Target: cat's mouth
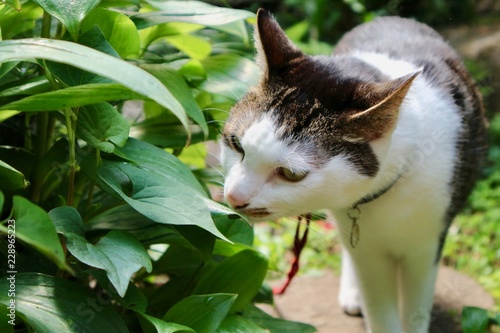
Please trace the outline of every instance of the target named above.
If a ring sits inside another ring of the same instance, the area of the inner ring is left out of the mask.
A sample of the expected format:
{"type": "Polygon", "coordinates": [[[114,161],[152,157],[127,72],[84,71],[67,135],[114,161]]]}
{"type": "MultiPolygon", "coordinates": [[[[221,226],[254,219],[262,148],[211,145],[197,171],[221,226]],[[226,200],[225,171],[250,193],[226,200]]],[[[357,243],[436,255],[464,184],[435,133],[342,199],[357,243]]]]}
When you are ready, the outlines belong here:
{"type": "Polygon", "coordinates": [[[273,213],[269,212],[266,208],[250,208],[246,209],[240,210],[241,213],[248,216],[249,217],[261,218],[264,217],[271,215],[273,213]]]}

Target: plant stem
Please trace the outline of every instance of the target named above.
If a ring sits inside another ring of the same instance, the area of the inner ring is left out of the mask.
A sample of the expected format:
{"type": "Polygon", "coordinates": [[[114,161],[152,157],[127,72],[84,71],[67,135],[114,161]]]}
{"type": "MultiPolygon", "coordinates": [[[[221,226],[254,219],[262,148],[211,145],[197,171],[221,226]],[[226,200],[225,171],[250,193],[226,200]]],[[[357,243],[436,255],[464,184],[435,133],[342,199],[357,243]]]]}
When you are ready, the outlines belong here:
{"type": "MultiPolygon", "coordinates": [[[[51,132],[49,132],[49,116],[48,112],[38,112],[37,116],[36,139],[34,144],[37,168],[36,166],[35,170],[39,170],[38,164],[48,150],[48,142],[50,139],[51,132]]],[[[35,177],[33,178],[32,197],[33,202],[39,203],[42,196],[43,181],[44,177],[35,171],[35,177]]],[[[44,11],[43,15],[41,31],[41,37],[48,38],[50,37],[51,15],[44,11]]],[[[42,76],[45,72],[43,67],[40,71],[42,76]]]]}
{"type": "Polygon", "coordinates": [[[77,114],[73,110],[69,108],[65,108],[64,111],[65,120],[68,133],[69,149],[69,169],[67,201],[67,206],[72,206],[73,204],[74,184],[75,180],[76,164],[76,134],[75,136],[76,128],[76,124],[77,114]]]}
{"type": "Polygon", "coordinates": [[[41,31],[41,37],[44,38],[50,38],[51,20],[51,15],[45,11],[44,10],[43,15],[41,31]]]}

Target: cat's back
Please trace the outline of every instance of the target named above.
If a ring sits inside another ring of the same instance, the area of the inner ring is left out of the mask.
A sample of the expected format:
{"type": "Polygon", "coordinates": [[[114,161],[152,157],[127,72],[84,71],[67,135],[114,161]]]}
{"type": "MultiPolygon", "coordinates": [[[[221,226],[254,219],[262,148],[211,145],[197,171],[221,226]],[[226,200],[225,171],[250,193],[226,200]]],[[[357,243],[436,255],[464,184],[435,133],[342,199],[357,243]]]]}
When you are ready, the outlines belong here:
{"type": "MultiPolygon", "coordinates": [[[[335,49],[334,55],[353,56],[359,58],[380,70],[388,75],[401,62],[409,63],[414,69],[420,69],[423,83],[426,88],[419,96],[420,101],[427,106],[421,111],[428,116],[441,113],[444,115],[451,110],[457,110],[459,117],[458,126],[455,130],[457,135],[455,144],[456,149],[454,173],[452,183],[453,190],[451,206],[448,215],[453,217],[464,204],[467,196],[473,186],[486,151],[485,121],[481,98],[474,82],[457,53],[437,32],[428,26],[410,19],[395,17],[380,17],[368,23],[362,24],[349,32],[340,40],[335,49]],[[439,101],[449,100],[453,106],[444,111],[439,101]],[[433,91],[434,99],[430,97],[429,91],[433,91]]],[[[448,120],[439,120],[433,125],[439,128],[450,126],[452,117],[444,117],[448,120]]]]}
{"type": "Polygon", "coordinates": [[[357,52],[370,52],[387,55],[391,58],[405,60],[419,66],[424,66],[429,63],[438,63],[447,59],[460,61],[458,55],[438,33],[428,26],[411,19],[396,17],[380,17],[370,22],[360,25],[349,32],[340,40],[335,49],[335,54],[341,54],[357,52]]]}

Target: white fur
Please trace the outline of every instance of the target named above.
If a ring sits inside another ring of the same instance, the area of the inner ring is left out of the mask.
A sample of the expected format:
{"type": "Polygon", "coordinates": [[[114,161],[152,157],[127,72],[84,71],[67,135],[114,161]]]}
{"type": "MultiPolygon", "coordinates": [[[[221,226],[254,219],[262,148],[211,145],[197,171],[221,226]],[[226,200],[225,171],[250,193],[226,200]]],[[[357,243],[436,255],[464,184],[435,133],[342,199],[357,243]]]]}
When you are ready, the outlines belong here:
{"type": "MultiPolygon", "coordinates": [[[[427,332],[432,303],[436,270],[435,260],[437,253],[438,237],[443,228],[443,217],[450,201],[449,187],[456,158],[455,145],[460,127],[460,120],[456,105],[419,76],[414,81],[402,105],[396,127],[392,134],[370,143],[381,164],[379,173],[373,178],[361,175],[345,156],[341,155],[332,158],[325,166],[318,168],[308,161],[308,148],[297,145],[289,146],[277,139],[277,130],[272,118],[265,116],[249,128],[241,141],[246,157],[241,161],[241,155],[224,146],[222,157],[226,171],[225,196],[231,195],[248,204],[250,208],[265,208],[273,213],[272,217],[295,215],[324,208],[330,209],[336,219],[341,239],[346,246],[339,301],[347,312],[356,313],[361,308],[373,333],[416,333],[427,332]],[[393,188],[375,201],[360,206],[360,241],[355,250],[348,244],[352,222],[347,215],[348,208],[360,198],[378,191],[394,181],[400,175],[399,180],[393,188]],[[301,182],[291,183],[281,179],[273,171],[280,166],[310,173],[301,182]]],[[[358,53],[356,57],[378,68],[393,79],[419,70],[410,63],[394,60],[380,54],[358,53]]]]}

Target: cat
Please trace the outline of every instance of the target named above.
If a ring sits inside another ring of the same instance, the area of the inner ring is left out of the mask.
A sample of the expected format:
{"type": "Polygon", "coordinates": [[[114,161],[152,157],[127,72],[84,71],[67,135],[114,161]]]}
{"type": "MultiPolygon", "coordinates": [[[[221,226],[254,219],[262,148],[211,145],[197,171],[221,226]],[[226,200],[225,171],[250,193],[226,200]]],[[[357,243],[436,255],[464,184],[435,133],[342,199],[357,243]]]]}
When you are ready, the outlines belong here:
{"type": "Polygon", "coordinates": [[[362,312],[369,333],[428,332],[438,264],[447,229],[454,217],[464,205],[478,175],[486,149],[486,122],[479,93],[456,52],[431,28],[413,20],[395,17],[382,17],[352,29],[337,43],[332,56],[307,56],[297,48],[267,11],[259,9],[255,32],[256,60],[262,71],[262,79],[231,110],[221,137],[221,160],[225,173],[224,196],[231,207],[255,221],[298,215],[322,209],[330,210],[336,221],[343,246],[339,302],[346,313],[356,315],[362,312]]]}

